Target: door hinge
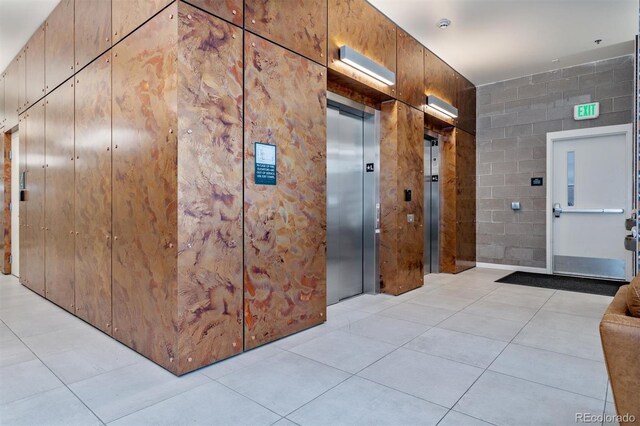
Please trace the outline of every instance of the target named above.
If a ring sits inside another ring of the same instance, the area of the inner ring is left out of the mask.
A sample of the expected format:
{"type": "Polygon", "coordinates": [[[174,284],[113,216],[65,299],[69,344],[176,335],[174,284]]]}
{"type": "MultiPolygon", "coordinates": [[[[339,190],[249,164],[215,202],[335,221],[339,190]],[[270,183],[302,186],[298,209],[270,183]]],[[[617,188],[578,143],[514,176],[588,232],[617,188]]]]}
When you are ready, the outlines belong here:
{"type": "Polygon", "coordinates": [[[13,151],[9,150],[8,155],[8,159],[11,160],[12,160],[12,152],[13,151]]]}
{"type": "Polygon", "coordinates": [[[9,263],[12,264],[13,263],[13,259],[11,254],[9,257],[9,263]]]}
{"type": "Polygon", "coordinates": [[[9,210],[12,211],[12,202],[10,202],[9,205],[9,210]]]}

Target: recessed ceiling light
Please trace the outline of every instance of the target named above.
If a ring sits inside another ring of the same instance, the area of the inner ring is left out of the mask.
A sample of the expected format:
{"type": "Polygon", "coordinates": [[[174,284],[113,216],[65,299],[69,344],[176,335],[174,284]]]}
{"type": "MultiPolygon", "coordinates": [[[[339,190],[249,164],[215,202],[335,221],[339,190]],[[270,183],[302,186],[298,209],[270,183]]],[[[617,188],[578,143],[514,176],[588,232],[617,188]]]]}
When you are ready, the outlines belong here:
{"type": "Polygon", "coordinates": [[[597,39],[593,42],[598,45],[604,40],[600,39],[597,39]]]}
{"type": "Polygon", "coordinates": [[[551,61],[552,63],[556,63],[560,61],[558,60],[560,59],[556,58],[551,61]]]}
{"type": "Polygon", "coordinates": [[[451,24],[451,22],[449,19],[443,18],[437,24],[440,29],[444,29],[448,28],[451,24]]]}

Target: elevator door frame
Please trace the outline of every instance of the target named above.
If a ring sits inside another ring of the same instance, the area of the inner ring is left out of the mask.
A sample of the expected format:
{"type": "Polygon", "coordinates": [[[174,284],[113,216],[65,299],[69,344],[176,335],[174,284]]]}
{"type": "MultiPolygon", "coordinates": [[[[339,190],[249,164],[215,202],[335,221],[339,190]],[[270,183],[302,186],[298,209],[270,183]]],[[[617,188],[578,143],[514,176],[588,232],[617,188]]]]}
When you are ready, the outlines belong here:
{"type": "Polygon", "coordinates": [[[347,113],[363,119],[363,199],[363,246],[362,273],[363,293],[370,294],[375,294],[379,292],[380,285],[378,256],[379,256],[380,210],[379,187],[380,152],[380,116],[379,111],[331,92],[327,92],[327,106],[335,108],[347,113]],[[366,172],[366,165],[373,163],[374,172],[366,172]]]}

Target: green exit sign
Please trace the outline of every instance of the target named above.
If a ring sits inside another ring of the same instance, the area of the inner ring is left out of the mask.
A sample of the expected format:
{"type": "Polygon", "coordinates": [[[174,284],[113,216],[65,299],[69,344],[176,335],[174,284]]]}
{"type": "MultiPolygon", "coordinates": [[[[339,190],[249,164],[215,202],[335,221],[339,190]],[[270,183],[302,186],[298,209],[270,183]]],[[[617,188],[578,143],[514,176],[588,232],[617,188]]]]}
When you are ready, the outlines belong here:
{"type": "Polygon", "coordinates": [[[599,117],[599,102],[595,102],[593,103],[583,104],[574,106],[574,120],[581,120],[594,119],[599,117]]]}

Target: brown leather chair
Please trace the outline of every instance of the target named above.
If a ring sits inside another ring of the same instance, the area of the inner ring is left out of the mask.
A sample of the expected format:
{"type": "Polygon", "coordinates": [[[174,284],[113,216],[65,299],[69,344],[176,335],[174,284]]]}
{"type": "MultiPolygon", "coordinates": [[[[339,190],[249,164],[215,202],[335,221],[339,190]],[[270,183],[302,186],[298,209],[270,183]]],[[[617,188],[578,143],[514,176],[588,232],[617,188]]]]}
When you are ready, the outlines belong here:
{"type": "Polygon", "coordinates": [[[610,380],[618,416],[623,416],[627,415],[627,419],[636,419],[628,421],[621,419],[621,425],[640,425],[640,318],[632,317],[627,310],[626,295],[629,286],[625,285],[620,288],[604,315],[600,323],[600,332],[606,365],[610,380]]]}

